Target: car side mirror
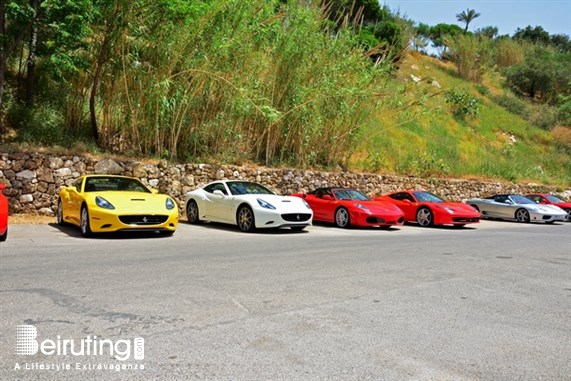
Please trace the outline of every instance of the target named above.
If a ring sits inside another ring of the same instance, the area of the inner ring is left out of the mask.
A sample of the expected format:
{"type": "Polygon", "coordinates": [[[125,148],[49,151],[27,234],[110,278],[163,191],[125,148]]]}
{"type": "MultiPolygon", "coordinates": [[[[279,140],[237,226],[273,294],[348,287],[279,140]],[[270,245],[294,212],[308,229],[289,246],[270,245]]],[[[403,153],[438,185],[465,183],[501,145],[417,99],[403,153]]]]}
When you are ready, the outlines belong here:
{"type": "Polygon", "coordinates": [[[325,200],[329,201],[333,201],[334,200],[332,196],[330,195],[324,195],[322,198],[325,200]]]}
{"type": "Polygon", "coordinates": [[[151,189],[151,193],[153,194],[157,194],[160,192],[156,189],[151,189]]]}
{"type": "Polygon", "coordinates": [[[504,203],[508,204],[512,204],[514,203],[510,200],[505,200],[504,203]]]}
{"type": "Polygon", "coordinates": [[[220,190],[214,190],[213,193],[215,195],[224,197],[226,195],[220,190]]]}
{"type": "Polygon", "coordinates": [[[76,187],[74,186],[70,186],[65,189],[68,191],[72,191],[77,193],[78,191],[76,187]]]}
{"type": "Polygon", "coordinates": [[[0,183],[0,191],[4,190],[5,188],[6,190],[6,186],[5,185],[0,183]]]}
{"type": "Polygon", "coordinates": [[[408,203],[412,203],[409,199],[406,199],[402,200],[403,202],[408,203]]]}

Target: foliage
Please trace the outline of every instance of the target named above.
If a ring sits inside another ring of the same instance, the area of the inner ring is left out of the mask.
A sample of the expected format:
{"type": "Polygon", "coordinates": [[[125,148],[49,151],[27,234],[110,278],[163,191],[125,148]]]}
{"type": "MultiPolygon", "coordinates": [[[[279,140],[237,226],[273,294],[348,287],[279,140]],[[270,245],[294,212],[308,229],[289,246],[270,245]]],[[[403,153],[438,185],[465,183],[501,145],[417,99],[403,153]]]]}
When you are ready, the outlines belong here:
{"type": "Polygon", "coordinates": [[[571,53],[560,53],[553,50],[553,49],[536,46],[527,55],[524,63],[511,66],[505,70],[507,84],[518,93],[546,103],[552,103],[556,101],[558,95],[566,95],[571,94],[571,90],[568,85],[571,81],[571,53]]]}
{"type": "Polygon", "coordinates": [[[445,43],[449,48],[449,57],[457,66],[459,75],[463,78],[470,81],[479,81],[481,77],[484,64],[489,60],[489,51],[485,42],[480,40],[479,38],[469,34],[460,34],[455,36],[445,38],[445,43]]]}
{"type": "Polygon", "coordinates": [[[485,96],[489,96],[490,94],[490,90],[487,86],[480,84],[476,84],[475,89],[481,94],[485,96]]]}
{"type": "Polygon", "coordinates": [[[468,116],[477,116],[481,105],[481,100],[478,98],[464,91],[454,89],[446,92],[445,95],[445,100],[450,106],[454,114],[461,117],[468,116]]]}
{"type": "Polygon", "coordinates": [[[487,26],[478,29],[475,31],[475,35],[484,37],[485,38],[489,39],[493,39],[497,36],[499,31],[497,26],[487,26]]]}
{"type": "Polygon", "coordinates": [[[194,26],[191,30],[177,23],[163,24],[161,28],[151,28],[147,16],[139,18],[137,31],[145,31],[135,40],[123,40],[118,60],[106,70],[100,90],[105,103],[99,106],[103,128],[103,138],[110,143],[119,134],[127,146],[116,148],[134,150],[147,155],[163,155],[168,152],[169,158],[217,156],[229,161],[249,160],[266,164],[285,162],[300,165],[343,165],[352,151],[360,129],[375,105],[375,94],[384,80],[383,65],[375,67],[363,59],[351,29],[339,28],[334,38],[327,32],[318,9],[299,5],[294,1],[284,4],[265,2],[263,7],[249,2],[220,0],[194,11],[184,22],[194,26]]]}
{"type": "Polygon", "coordinates": [[[510,92],[506,92],[492,98],[496,103],[504,108],[513,114],[518,115],[525,119],[529,118],[530,114],[529,108],[530,108],[529,104],[526,101],[510,92]]]}
{"type": "Polygon", "coordinates": [[[468,30],[469,23],[481,15],[481,14],[477,12],[473,9],[467,9],[456,16],[459,22],[465,22],[465,27],[464,32],[467,32],[468,30]]]}
{"type": "Polygon", "coordinates": [[[495,61],[496,65],[500,68],[506,68],[515,65],[523,63],[525,59],[525,48],[524,44],[512,39],[504,37],[496,40],[493,45],[495,53],[495,61]]]}
{"type": "Polygon", "coordinates": [[[522,29],[518,27],[512,38],[516,40],[523,40],[534,43],[546,45],[550,43],[550,36],[548,32],[543,29],[543,27],[539,26],[532,27],[529,25],[522,29]]]}

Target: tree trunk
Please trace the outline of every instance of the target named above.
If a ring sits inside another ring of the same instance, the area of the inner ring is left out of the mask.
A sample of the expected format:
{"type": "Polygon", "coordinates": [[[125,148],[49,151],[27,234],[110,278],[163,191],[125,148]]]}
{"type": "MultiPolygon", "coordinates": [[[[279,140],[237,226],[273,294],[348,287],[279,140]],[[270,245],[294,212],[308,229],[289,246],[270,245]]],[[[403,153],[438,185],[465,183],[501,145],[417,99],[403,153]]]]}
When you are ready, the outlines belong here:
{"type": "Polygon", "coordinates": [[[31,29],[29,47],[29,53],[27,61],[27,69],[26,92],[26,102],[28,106],[33,106],[35,89],[35,76],[36,60],[37,40],[38,30],[37,26],[36,21],[38,10],[39,0],[30,0],[30,6],[34,12],[34,20],[32,24],[31,29]]]}
{"type": "Polygon", "coordinates": [[[99,135],[97,123],[96,112],[96,108],[95,101],[96,103],[97,90],[99,85],[103,64],[101,61],[101,52],[98,60],[93,80],[92,85],[89,102],[90,115],[91,127],[92,135],[95,141],[99,144],[99,135]]]}

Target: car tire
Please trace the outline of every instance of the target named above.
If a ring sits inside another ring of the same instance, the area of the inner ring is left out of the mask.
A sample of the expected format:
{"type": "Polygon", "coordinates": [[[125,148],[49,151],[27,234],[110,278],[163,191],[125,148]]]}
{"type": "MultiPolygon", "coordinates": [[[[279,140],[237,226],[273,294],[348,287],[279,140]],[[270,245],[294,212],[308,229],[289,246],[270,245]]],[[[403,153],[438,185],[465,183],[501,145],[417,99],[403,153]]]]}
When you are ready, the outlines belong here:
{"type": "Polygon", "coordinates": [[[57,224],[61,226],[64,225],[65,225],[65,220],[63,214],[63,205],[61,199],[58,200],[56,219],[57,219],[57,224]]]}
{"type": "Polygon", "coordinates": [[[521,209],[517,209],[514,216],[517,222],[524,223],[529,223],[530,221],[530,217],[529,213],[526,209],[520,208],[521,209]]]}
{"type": "Polygon", "coordinates": [[[471,204],[473,205],[469,205],[476,210],[476,211],[480,213],[480,209],[479,208],[477,205],[471,204]]]}
{"type": "Polygon", "coordinates": [[[350,216],[348,211],[345,207],[341,207],[336,210],[335,215],[335,223],[337,227],[342,228],[349,228],[350,226],[350,216]]]}
{"type": "Polygon", "coordinates": [[[187,221],[191,224],[198,224],[201,222],[199,216],[199,209],[197,204],[196,201],[192,199],[188,201],[186,208],[187,221]]]}
{"type": "Polygon", "coordinates": [[[6,241],[8,233],[8,227],[6,227],[6,232],[5,230],[4,234],[0,235],[0,242],[2,242],[6,241]]]}
{"type": "Polygon", "coordinates": [[[240,230],[244,232],[254,232],[256,228],[255,227],[255,218],[252,210],[248,205],[243,205],[238,208],[236,220],[237,218],[237,224],[240,230]]]}
{"type": "Polygon", "coordinates": [[[422,207],[417,210],[416,216],[416,220],[419,225],[423,227],[429,227],[434,225],[434,217],[432,212],[429,208],[425,207],[422,207]]]}
{"type": "Polygon", "coordinates": [[[89,213],[87,208],[84,204],[81,209],[80,222],[80,224],[81,232],[84,237],[88,237],[92,236],[92,232],[90,226],[89,217],[89,213]]]}
{"type": "Polygon", "coordinates": [[[564,210],[567,214],[565,218],[565,221],[570,222],[571,222],[571,209],[564,209],[564,210]]]}

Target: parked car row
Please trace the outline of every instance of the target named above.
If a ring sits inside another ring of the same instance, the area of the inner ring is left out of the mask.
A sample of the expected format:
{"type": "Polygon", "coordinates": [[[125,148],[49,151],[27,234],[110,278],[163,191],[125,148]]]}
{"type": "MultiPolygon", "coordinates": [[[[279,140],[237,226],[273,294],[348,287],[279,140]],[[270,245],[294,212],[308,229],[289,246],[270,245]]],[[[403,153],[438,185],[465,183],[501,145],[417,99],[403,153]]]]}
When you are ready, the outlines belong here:
{"type": "MultiPolygon", "coordinates": [[[[259,183],[239,180],[221,180],[212,182],[186,194],[184,209],[188,223],[194,224],[209,221],[236,225],[241,231],[248,232],[264,228],[289,228],[302,231],[314,221],[334,224],[340,228],[357,227],[374,227],[387,228],[408,223],[416,223],[421,226],[448,225],[462,227],[468,224],[479,223],[481,219],[490,218],[513,220],[524,223],[533,222],[552,223],[556,221],[571,221],[571,204],[555,196],[546,194],[533,194],[526,196],[514,194],[499,194],[484,198],[471,198],[464,203],[448,202],[433,194],[425,191],[400,191],[371,199],[356,189],[337,187],[322,187],[307,193],[298,193],[282,197],[259,183]]],[[[57,217],[58,224],[71,224],[79,227],[83,236],[89,236],[95,233],[123,231],[149,231],[171,236],[175,232],[179,219],[179,209],[174,199],[149,188],[137,179],[123,176],[109,175],[85,175],[77,179],[69,186],[60,191],[58,200],[57,217]]],[[[0,241],[6,240],[8,229],[8,202],[2,192],[4,185],[0,184],[0,241]]]]}

